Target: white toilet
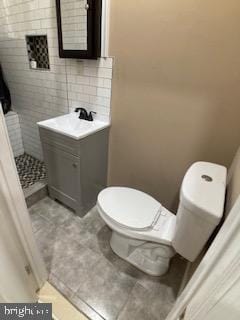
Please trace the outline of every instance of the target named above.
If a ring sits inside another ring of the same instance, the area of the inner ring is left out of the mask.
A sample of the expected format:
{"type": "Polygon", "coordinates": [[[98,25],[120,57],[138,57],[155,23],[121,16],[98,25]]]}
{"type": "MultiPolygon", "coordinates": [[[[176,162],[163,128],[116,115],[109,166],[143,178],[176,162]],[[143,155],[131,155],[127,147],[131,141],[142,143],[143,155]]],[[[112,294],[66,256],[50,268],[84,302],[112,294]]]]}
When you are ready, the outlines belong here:
{"type": "Polygon", "coordinates": [[[113,251],[119,256],[143,271],[151,275],[160,276],[168,271],[170,259],[176,252],[190,261],[194,261],[201,251],[214,230],[219,223],[223,215],[226,187],[226,181],[227,171],[225,167],[219,165],[206,162],[197,162],[190,167],[184,177],[181,188],[180,199],[177,215],[175,215],[165,208],[156,200],[150,196],[140,191],[134,189],[122,187],[110,187],[105,189],[98,194],[97,206],[100,216],[112,230],[112,234],[110,244],[113,251]]]}

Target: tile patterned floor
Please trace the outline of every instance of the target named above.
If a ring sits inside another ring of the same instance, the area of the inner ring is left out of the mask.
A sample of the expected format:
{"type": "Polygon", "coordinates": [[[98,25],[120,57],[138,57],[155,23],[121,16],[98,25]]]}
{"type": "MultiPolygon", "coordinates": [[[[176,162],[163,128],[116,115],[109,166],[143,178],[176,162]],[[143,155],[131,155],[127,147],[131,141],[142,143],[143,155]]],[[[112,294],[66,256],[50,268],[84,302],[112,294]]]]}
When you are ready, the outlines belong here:
{"type": "Polygon", "coordinates": [[[33,157],[25,153],[24,154],[19,156],[15,158],[17,169],[22,187],[24,189],[29,188],[27,187],[31,186],[37,182],[41,181],[46,179],[46,169],[44,163],[33,157]]]}
{"type": "Polygon", "coordinates": [[[49,272],[49,282],[65,295],[75,306],[93,320],[161,320],[165,319],[175,300],[186,265],[185,260],[177,256],[173,260],[168,274],[158,278],[146,275],[115,255],[109,245],[111,231],[104,223],[94,207],[84,218],[77,217],[74,213],[55,201],[47,197],[32,206],[30,210],[33,228],[37,243],[42,253],[49,272]]]}

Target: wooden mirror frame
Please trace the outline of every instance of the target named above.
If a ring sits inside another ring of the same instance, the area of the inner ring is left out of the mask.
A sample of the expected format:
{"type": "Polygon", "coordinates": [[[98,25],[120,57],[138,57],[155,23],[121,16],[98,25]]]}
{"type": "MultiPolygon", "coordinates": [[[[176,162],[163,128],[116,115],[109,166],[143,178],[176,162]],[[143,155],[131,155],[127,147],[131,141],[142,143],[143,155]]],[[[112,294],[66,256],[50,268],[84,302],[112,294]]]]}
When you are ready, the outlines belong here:
{"type": "Polygon", "coordinates": [[[65,50],[63,47],[62,29],[61,14],[61,0],[56,0],[56,10],[57,18],[58,34],[59,50],[59,54],[60,58],[64,58],[87,59],[98,59],[101,55],[101,22],[102,4],[102,0],[87,0],[87,4],[89,5],[89,9],[87,11],[87,50],[65,50]]]}

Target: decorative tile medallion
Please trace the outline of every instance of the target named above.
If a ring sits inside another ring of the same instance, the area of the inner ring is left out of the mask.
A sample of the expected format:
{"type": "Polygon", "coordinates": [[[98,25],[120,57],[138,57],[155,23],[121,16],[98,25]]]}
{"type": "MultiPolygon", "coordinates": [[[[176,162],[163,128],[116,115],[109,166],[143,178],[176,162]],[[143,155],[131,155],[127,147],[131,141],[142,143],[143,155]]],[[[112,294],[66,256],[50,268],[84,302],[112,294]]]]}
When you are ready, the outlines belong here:
{"type": "Polygon", "coordinates": [[[29,60],[31,69],[32,68],[43,69],[50,69],[49,58],[48,49],[47,36],[45,35],[41,35],[39,36],[26,36],[27,47],[29,60]],[[32,62],[36,63],[35,67],[32,66],[32,62]]]}

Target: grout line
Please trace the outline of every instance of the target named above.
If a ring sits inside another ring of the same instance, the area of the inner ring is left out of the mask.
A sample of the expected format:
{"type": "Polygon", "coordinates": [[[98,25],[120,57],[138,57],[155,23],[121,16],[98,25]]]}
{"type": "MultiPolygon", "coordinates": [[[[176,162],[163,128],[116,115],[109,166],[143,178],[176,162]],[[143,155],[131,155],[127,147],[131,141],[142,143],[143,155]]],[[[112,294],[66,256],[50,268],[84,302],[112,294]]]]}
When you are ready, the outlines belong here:
{"type": "Polygon", "coordinates": [[[40,289],[39,296],[39,301],[48,303],[52,303],[52,306],[54,317],[59,320],[63,319],[66,320],[72,319],[79,320],[83,320],[87,319],[85,315],[69,302],[62,294],[62,293],[48,282],[47,281],[41,290],[40,289]]]}
{"type": "MultiPolygon", "coordinates": [[[[78,300],[79,299],[89,308],[93,311],[104,320],[106,319],[97,311],[83,299],[78,295],[77,294],[78,288],[75,293],[72,289],[67,286],[58,276],[53,273],[52,273],[56,279],[69,289],[69,290],[73,292],[72,298],[76,296],[77,296],[78,300]]],[[[80,309],[65,295],[53,284],[48,280],[50,284],[64,296],[71,304],[81,312],[85,314],[88,318],[88,316],[84,311],[80,309]]]]}
{"type": "Polygon", "coordinates": [[[116,318],[116,320],[118,320],[121,315],[121,314],[124,310],[128,302],[130,296],[131,296],[134,289],[137,283],[137,280],[136,282],[130,291],[125,303],[124,304],[118,314],[116,318]]]}
{"type": "Polygon", "coordinates": [[[65,58],[64,60],[65,72],[66,86],[67,98],[66,96],[67,102],[68,113],[70,113],[70,106],[69,99],[70,101],[69,97],[68,82],[68,77],[67,66],[67,62],[65,58]]]}
{"type": "MultiPolygon", "coordinates": [[[[77,294],[76,292],[73,296],[73,297],[75,296],[79,299],[85,304],[87,305],[87,307],[94,311],[98,316],[104,320],[105,320],[107,319],[102,316],[104,315],[102,315],[91,306],[83,299],[78,295],[77,294]]],[[[84,310],[83,312],[80,308],[79,310],[84,313],[84,310]]],[[[76,308],[78,307],[73,304],[76,308]]],[[[88,317],[88,316],[86,313],[85,315],[88,317]]]]}

